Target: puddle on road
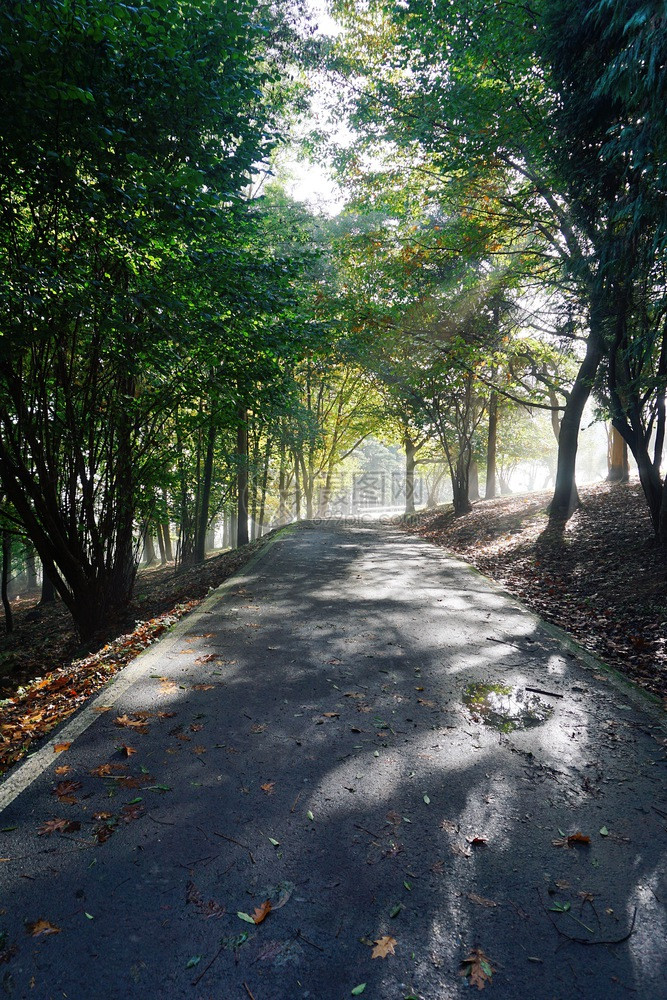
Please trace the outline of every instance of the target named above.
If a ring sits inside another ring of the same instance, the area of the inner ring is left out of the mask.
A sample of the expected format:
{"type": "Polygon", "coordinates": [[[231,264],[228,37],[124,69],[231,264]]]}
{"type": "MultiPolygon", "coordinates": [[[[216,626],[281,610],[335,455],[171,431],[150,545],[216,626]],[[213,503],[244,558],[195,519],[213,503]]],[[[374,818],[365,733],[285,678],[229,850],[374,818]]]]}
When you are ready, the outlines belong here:
{"type": "Polygon", "coordinates": [[[554,710],[552,706],[538,696],[520,687],[514,688],[506,685],[477,683],[468,685],[463,691],[463,700],[474,719],[505,733],[541,725],[550,718],[554,710]]]}

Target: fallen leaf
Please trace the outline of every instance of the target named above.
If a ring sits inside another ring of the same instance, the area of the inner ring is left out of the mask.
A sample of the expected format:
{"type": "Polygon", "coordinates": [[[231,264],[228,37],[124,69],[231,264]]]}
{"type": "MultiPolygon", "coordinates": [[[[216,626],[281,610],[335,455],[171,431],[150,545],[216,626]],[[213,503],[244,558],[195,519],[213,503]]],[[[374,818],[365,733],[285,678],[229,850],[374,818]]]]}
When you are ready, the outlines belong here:
{"type": "Polygon", "coordinates": [[[58,753],[66,751],[70,748],[72,742],[65,742],[61,743],[58,743],[53,746],[54,753],[58,753]]]}
{"type": "Polygon", "coordinates": [[[443,819],[440,824],[440,828],[444,831],[448,833],[454,833],[458,831],[458,825],[452,821],[445,819],[443,819]]]}
{"type": "Polygon", "coordinates": [[[268,899],[253,911],[252,917],[255,924],[259,924],[263,922],[272,908],[272,903],[268,899]]]}
{"type": "Polygon", "coordinates": [[[575,833],[561,838],[554,839],[552,842],[552,846],[569,848],[573,847],[577,844],[582,844],[586,845],[590,844],[590,837],[584,835],[580,832],[575,833]]]}
{"type": "Polygon", "coordinates": [[[80,823],[62,818],[56,818],[54,819],[45,821],[38,829],[38,836],[49,836],[54,833],[67,832],[72,832],[80,828],[80,823]]]}
{"type": "Polygon", "coordinates": [[[217,654],[213,653],[209,653],[211,654],[206,654],[195,659],[195,663],[200,664],[213,662],[217,660],[217,654]]]}
{"type": "Polygon", "coordinates": [[[114,832],[114,827],[108,824],[103,824],[96,828],[94,834],[99,844],[106,842],[111,837],[114,832]]]}
{"type": "Polygon", "coordinates": [[[34,937],[45,935],[57,934],[61,932],[60,928],[43,919],[40,919],[32,923],[27,923],[26,926],[27,933],[34,937]]]}
{"type": "Polygon", "coordinates": [[[386,958],[389,954],[394,955],[395,953],[394,948],[398,940],[390,936],[386,935],[375,941],[375,947],[372,952],[371,957],[372,959],[381,958],[386,958]]]}
{"type": "Polygon", "coordinates": [[[468,899],[477,904],[482,906],[489,907],[495,907],[498,905],[496,902],[481,896],[472,892],[467,893],[468,899]]]}
{"type": "Polygon", "coordinates": [[[250,923],[254,925],[255,921],[254,921],[253,917],[246,913],[241,911],[237,911],[237,917],[242,920],[246,922],[250,923]]]}
{"type": "Polygon", "coordinates": [[[265,792],[268,795],[274,794],[273,793],[275,785],[275,782],[271,781],[268,781],[260,786],[261,790],[265,792]]]}
{"type": "Polygon", "coordinates": [[[120,752],[122,752],[124,756],[129,757],[139,752],[134,748],[130,746],[126,745],[121,745],[119,748],[120,752]]]}
{"type": "Polygon", "coordinates": [[[112,706],[102,705],[104,706],[98,706],[93,708],[93,711],[97,713],[105,713],[112,710],[112,706]]]}
{"type": "Polygon", "coordinates": [[[361,995],[365,990],[367,983],[362,983],[357,986],[351,990],[351,995],[356,996],[361,995]]]}
{"type": "Polygon", "coordinates": [[[473,846],[483,845],[487,844],[487,839],[480,836],[475,835],[471,836],[466,836],[466,840],[473,846]]]}
{"type": "Polygon", "coordinates": [[[460,975],[469,978],[469,986],[476,986],[480,990],[485,988],[486,983],[491,983],[495,969],[493,968],[489,959],[484,953],[481,948],[474,948],[470,950],[469,954],[461,963],[460,975]]]}
{"type": "Polygon", "coordinates": [[[339,718],[340,714],[336,712],[325,712],[324,714],[323,712],[323,717],[328,718],[339,718]]]}
{"type": "Polygon", "coordinates": [[[205,919],[216,918],[223,916],[226,912],[226,908],[222,905],[213,900],[205,901],[194,882],[189,882],[187,886],[186,895],[186,902],[194,906],[205,919]]]}
{"type": "Polygon", "coordinates": [[[62,781],[57,784],[53,791],[54,794],[58,797],[59,801],[68,804],[75,804],[77,799],[74,793],[79,790],[82,786],[81,782],[71,781],[62,781]]]}
{"type": "Polygon", "coordinates": [[[469,858],[472,856],[471,850],[467,847],[457,844],[452,844],[451,849],[452,853],[458,856],[469,858]]]}
{"type": "Polygon", "coordinates": [[[114,721],[117,726],[130,728],[139,733],[146,734],[149,730],[149,728],[144,721],[130,718],[127,714],[121,716],[117,716],[114,721]]]}
{"type": "Polygon", "coordinates": [[[197,746],[193,748],[193,753],[200,755],[206,753],[206,747],[201,745],[197,746]]]}
{"type": "Polygon", "coordinates": [[[199,691],[206,691],[214,689],[215,685],[211,684],[204,684],[201,683],[193,685],[192,689],[199,691]]]}
{"type": "Polygon", "coordinates": [[[109,776],[113,772],[121,771],[125,770],[125,765],[117,764],[105,763],[90,771],[89,773],[94,776],[101,777],[109,776]]]}
{"type": "Polygon", "coordinates": [[[72,772],[73,768],[69,765],[63,765],[55,768],[55,774],[61,776],[67,775],[72,772]]]}
{"type": "Polygon", "coordinates": [[[113,814],[110,812],[102,811],[100,812],[96,812],[92,814],[92,820],[99,822],[106,821],[112,818],[113,814]]]}

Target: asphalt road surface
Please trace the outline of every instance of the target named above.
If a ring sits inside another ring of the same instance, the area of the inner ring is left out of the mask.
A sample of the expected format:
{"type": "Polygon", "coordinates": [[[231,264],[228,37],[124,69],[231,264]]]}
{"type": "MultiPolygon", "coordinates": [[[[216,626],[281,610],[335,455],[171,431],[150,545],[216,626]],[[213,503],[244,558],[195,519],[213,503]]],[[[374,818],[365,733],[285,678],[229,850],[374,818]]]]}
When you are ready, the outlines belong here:
{"type": "Polygon", "coordinates": [[[391,525],[336,523],[291,528],[122,674],[0,786],[0,996],[35,999],[341,1000],[354,995],[370,1000],[451,1000],[483,986],[491,997],[557,1000],[666,996],[667,938],[665,866],[664,735],[656,709],[541,625],[530,613],[463,563],[391,525]]]}

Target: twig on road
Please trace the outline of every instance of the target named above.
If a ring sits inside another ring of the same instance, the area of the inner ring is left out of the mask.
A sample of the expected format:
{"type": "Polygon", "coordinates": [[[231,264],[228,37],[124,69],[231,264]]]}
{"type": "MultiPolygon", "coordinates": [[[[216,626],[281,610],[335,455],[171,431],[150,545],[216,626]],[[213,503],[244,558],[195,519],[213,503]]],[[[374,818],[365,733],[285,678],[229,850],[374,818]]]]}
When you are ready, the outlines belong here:
{"type": "Polygon", "coordinates": [[[250,858],[252,863],[255,864],[255,859],[249,846],[242,843],[237,840],[226,835],[216,831],[212,831],[213,834],[223,839],[240,847],[248,852],[250,858]]]}
{"type": "Polygon", "coordinates": [[[324,952],[324,949],[309,939],[298,929],[295,936],[296,938],[300,938],[306,943],[320,952],[324,952]]]}
{"type": "Polygon", "coordinates": [[[551,916],[543,901],[538,888],[537,892],[540,902],[547,917],[558,934],[570,941],[588,946],[595,945],[612,945],[621,943],[629,939],[634,931],[637,910],[635,906],[630,927],[627,933],[621,937],[614,939],[600,939],[592,940],[570,935],[559,927],[551,916]]]}
{"type": "Polygon", "coordinates": [[[546,690],[532,687],[527,687],[524,689],[528,692],[540,694],[550,697],[561,699],[565,696],[563,694],[547,691],[546,690]]]}
{"type": "Polygon", "coordinates": [[[217,959],[221,953],[224,947],[224,943],[223,942],[209,963],[199,975],[192,981],[192,985],[196,986],[212,966],[217,959]]]}
{"type": "Polygon", "coordinates": [[[252,993],[246,982],[244,980],[243,985],[247,993],[250,1000],[255,1000],[255,998],[252,993]]]}

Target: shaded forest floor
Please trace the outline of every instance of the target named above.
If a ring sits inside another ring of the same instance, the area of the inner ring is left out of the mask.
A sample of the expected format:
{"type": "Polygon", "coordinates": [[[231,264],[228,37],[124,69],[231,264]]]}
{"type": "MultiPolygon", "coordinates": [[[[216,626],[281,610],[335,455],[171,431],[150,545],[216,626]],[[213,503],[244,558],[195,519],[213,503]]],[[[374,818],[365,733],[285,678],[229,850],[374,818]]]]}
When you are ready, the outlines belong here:
{"type": "Polygon", "coordinates": [[[423,537],[454,552],[500,584],[546,620],[567,630],[580,644],[638,684],[667,701],[667,562],[665,553],[654,541],[650,522],[639,484],[621,485],[601,484],[579,490],[584,506],[572,516],[561,536],[548,531],[546,507],[552,497],[550,491],[477,502],[469,515],[455,519],[450,506],[420,513],[411,528],[423,537]]]}
{"type": "Polygon", "coordinates": [[[82,647],[69,613],[61,601],[41,607],[37,606],[38,597],[13,601],[14,632],[0,636],[0,774],[23,757],[56,726],[72,714],[119,670],[145,648],[159,638],[166,629],[198,604],[200,600],[242,566],[267,539],[269,535],[242,548],[209,557],[204,564],[182,572],[176,572],[173,565],[140,570],[136,580],[134,597],[125,614],[117,619],[93,641],[82,647]]]}

